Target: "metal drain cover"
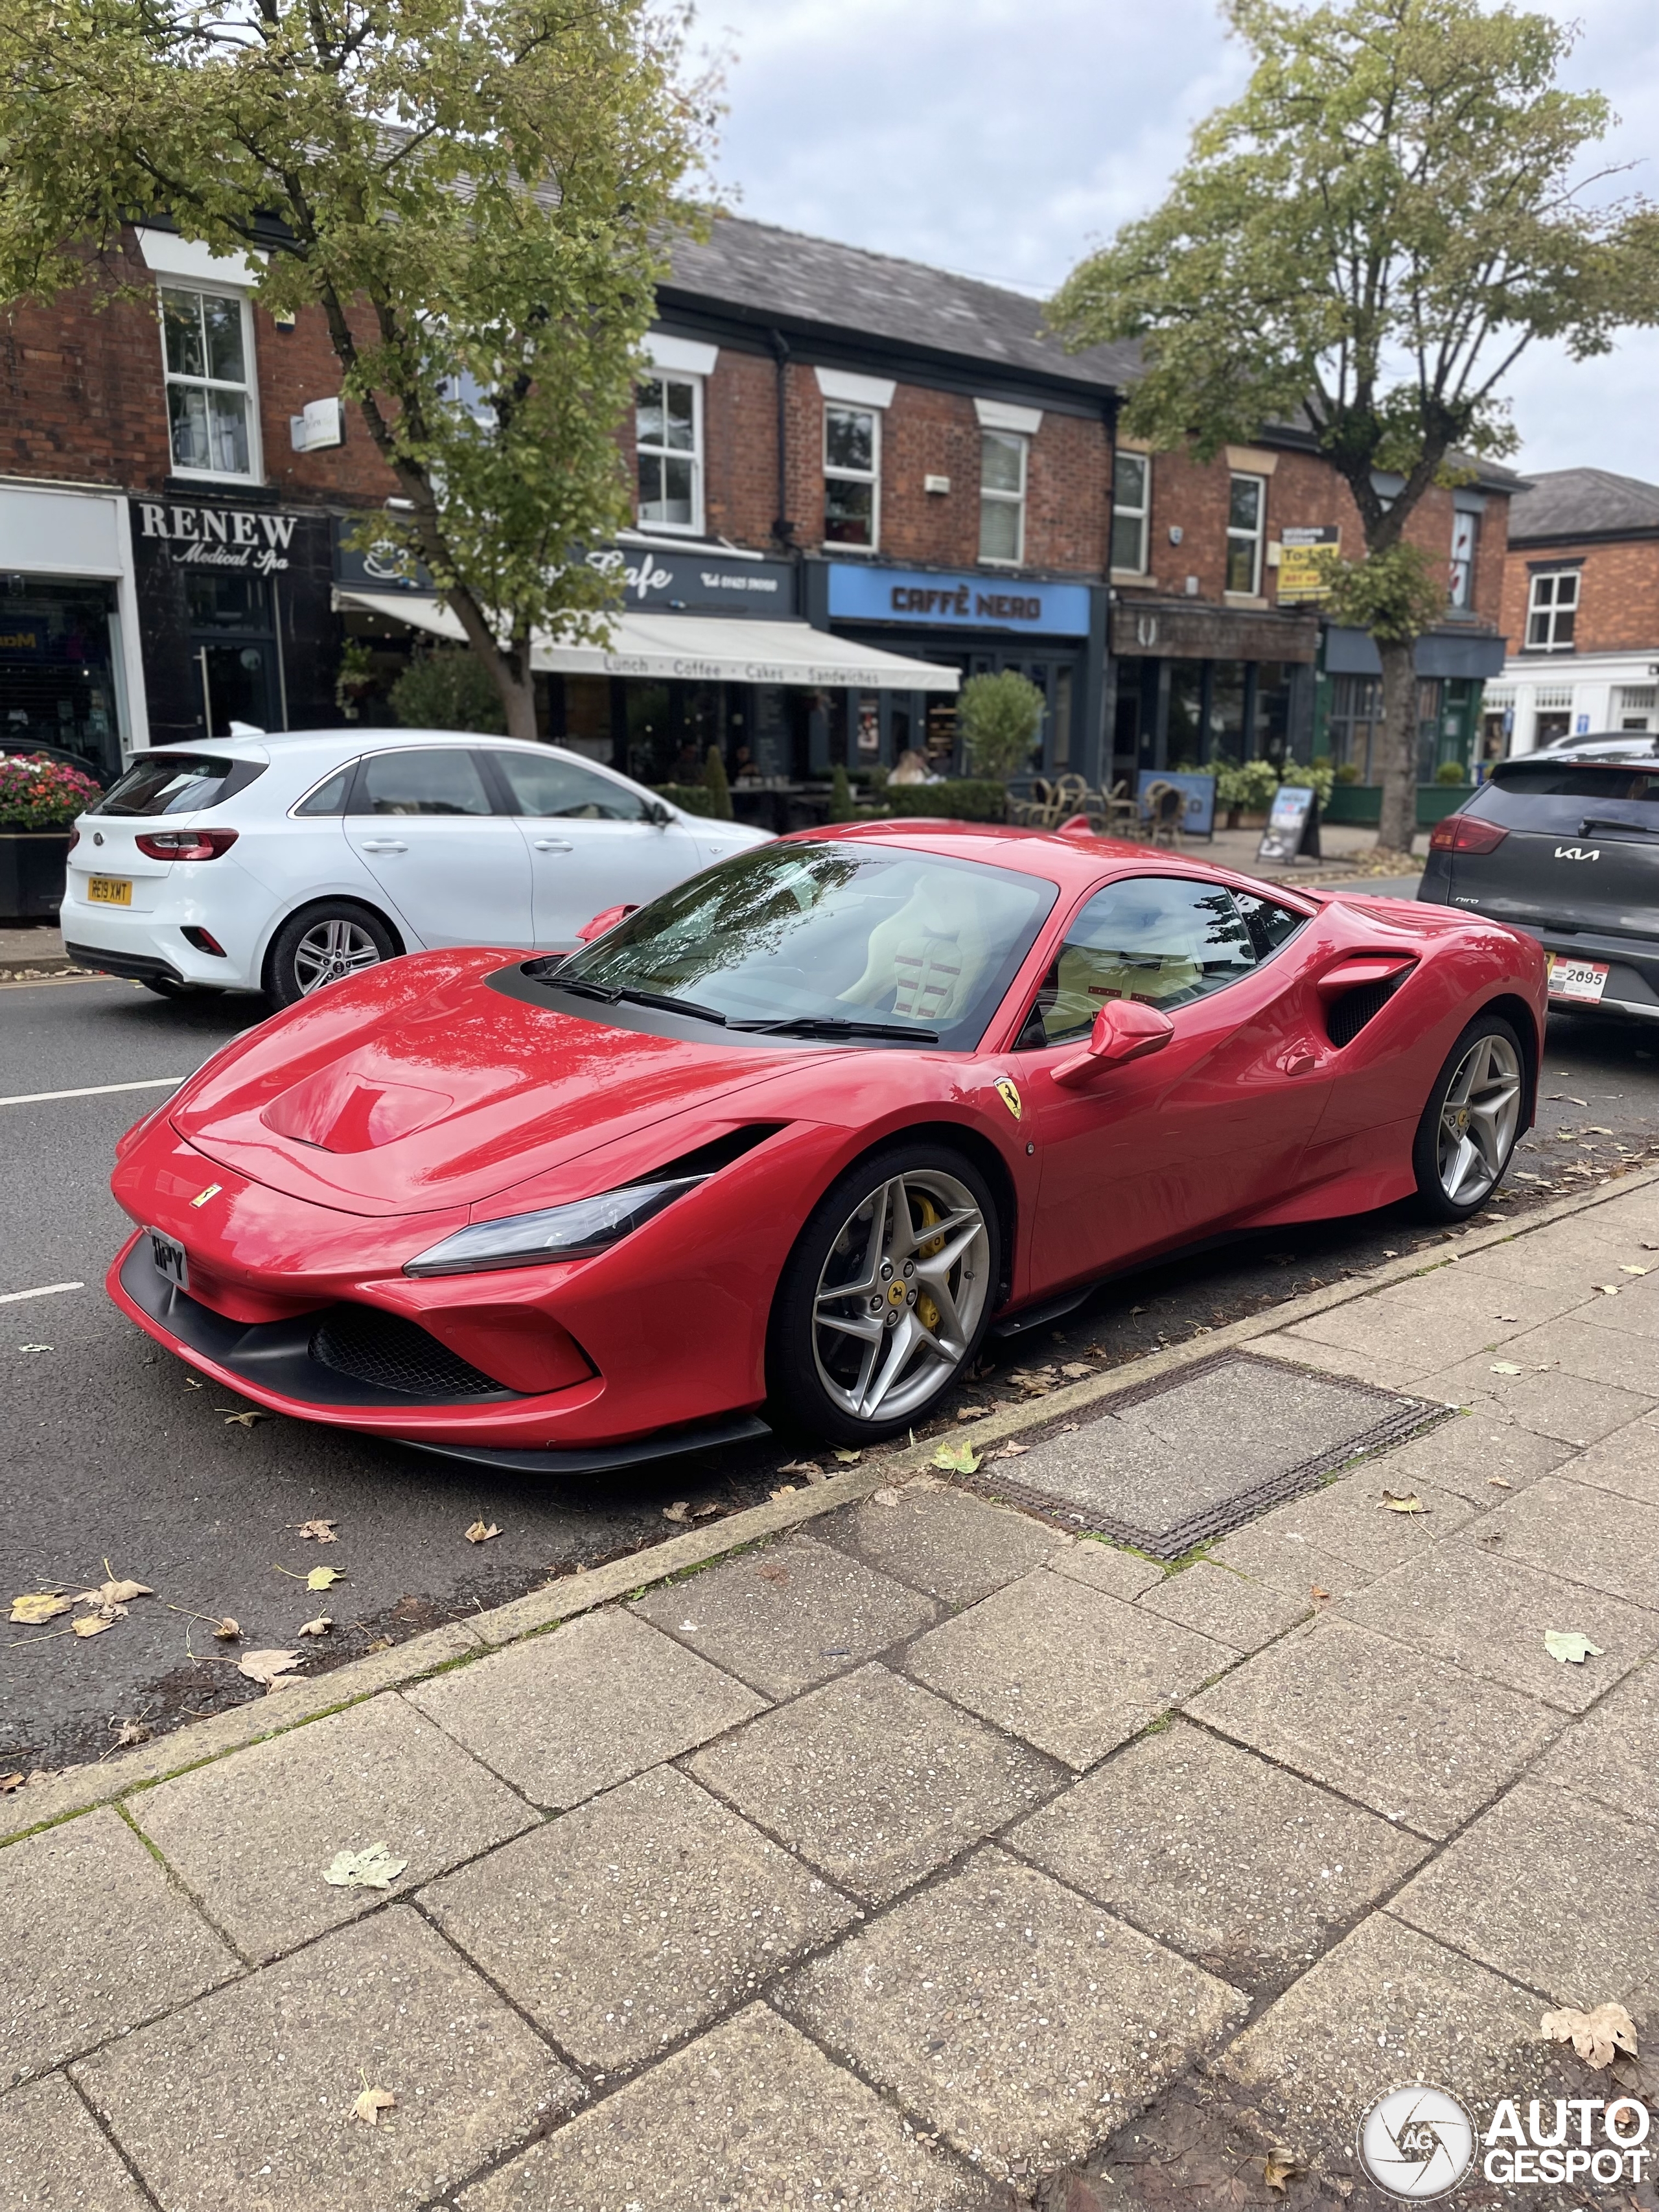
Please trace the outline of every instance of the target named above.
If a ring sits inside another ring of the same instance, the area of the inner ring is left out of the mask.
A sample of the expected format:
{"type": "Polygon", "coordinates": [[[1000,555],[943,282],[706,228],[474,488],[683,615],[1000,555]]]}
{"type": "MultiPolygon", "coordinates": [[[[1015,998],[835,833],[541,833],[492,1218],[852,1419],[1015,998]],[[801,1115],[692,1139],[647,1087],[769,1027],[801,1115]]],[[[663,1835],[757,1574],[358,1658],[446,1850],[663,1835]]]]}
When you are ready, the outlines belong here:
{"type": "Polygon", "coordinates": [[[1071,1432],[1050,1435],[1014,1462],[987,1462],[972,1486],[1022,1504],[1067,1528],[1088,1528],[1167,1560],[1244,1523],[1270,1506],[1304,1491],[1352,1457],[1395,1444],[1445,1414],[1444,1406],[1243,1353],[1224,1353],[1182,1373],[1126,1391],[1071,1432]]]}

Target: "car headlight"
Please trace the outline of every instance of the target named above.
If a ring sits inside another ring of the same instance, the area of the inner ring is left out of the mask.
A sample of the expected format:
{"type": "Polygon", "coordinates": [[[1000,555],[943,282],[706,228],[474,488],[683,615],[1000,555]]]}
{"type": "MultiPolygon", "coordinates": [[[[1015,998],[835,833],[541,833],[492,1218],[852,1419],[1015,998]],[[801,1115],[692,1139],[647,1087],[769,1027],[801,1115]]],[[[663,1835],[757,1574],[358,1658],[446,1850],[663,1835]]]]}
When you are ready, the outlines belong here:
{"type": "Polygon", "coordinates": [[[595,1255],[611,1248],[708,1177],[697,1175],[629,1185],[598,1196],[548,1209],[470,1224],[405,1263],[402,1272],[410,1276],[447,1275],[558,1261],[595,1255]]]}

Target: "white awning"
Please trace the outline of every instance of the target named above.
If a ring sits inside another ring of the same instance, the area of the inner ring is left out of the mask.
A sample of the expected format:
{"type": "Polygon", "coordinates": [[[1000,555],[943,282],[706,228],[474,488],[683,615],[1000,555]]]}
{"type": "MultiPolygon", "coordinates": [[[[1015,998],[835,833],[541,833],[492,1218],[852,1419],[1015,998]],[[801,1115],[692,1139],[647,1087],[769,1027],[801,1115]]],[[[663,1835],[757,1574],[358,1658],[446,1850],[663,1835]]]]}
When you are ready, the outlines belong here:
{"type": "MultiPolygon", "coordinates": [[[[799,622],[623,612],[613,617],[609,646],[556,642],[540,635],[532,643],[532,666],[550,672],[830,688],[957,693],[962,682],[957,670],[857,645],[799,622]]],[[[370,612],[460,643],[465,637],[459,619],[434,596],[422,593],[382,592],[336,586],[336,607],[370,612]]]]}

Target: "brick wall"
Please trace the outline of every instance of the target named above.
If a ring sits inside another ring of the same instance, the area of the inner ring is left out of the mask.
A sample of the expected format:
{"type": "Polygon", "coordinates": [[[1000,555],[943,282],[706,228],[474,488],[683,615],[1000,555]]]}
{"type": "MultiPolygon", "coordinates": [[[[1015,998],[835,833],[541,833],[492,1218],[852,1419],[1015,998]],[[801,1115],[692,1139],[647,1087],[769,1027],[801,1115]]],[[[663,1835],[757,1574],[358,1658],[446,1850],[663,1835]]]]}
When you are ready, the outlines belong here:
{"type": "Polygon", "coordinates": [[[1651,651],[1659,647],[1659,540],[1649,538],[1612,543],[1591,542],[1547,545],[1519,544],[1510,550],[1504,564],[1501,623],[1511,654],[1524,649],[1531,574],[1539,565],[1582,561],[1578,610],[1573,645],[1576,652],[1651,651]]]}

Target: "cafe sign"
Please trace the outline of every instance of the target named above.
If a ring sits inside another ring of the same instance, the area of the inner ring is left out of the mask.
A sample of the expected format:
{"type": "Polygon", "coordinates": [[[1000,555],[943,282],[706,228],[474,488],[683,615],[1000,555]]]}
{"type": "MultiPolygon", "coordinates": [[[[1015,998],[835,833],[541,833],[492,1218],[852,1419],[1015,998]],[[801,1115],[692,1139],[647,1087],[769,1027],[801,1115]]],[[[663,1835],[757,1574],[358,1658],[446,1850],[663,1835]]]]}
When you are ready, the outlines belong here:
{"type": "Polygon", "coordinates": [[[131,502],[136,540],[142,548],[165,546],[173,566],[268,575],[288,571],[294,532],[301,517],[262,508],[249,510],[172,501],[139,501],[131,502]]]}
{"type": "Polygon", "coordinates": [[[837,562],[830,565],[828,613],[831,621],[874,622],[931,629],[969,629],[1085,636],[1090,629],[1090,594],[1086,586],[1035,582],[982,574],[907,571],[837,562]]]}

